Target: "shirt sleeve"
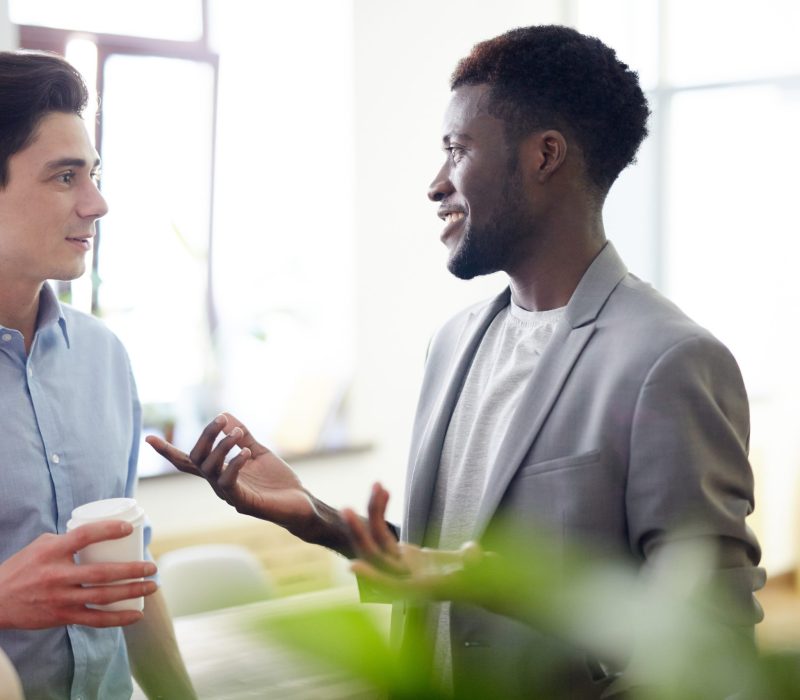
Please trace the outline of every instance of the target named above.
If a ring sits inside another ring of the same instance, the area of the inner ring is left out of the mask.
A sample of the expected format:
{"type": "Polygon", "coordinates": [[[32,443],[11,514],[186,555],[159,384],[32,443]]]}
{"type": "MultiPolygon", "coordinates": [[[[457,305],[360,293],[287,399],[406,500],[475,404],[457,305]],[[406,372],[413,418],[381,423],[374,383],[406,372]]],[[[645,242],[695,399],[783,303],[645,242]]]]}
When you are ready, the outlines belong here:
{"type": "MultiPolygon", "coordinates": [[[[132,438],[129,453],[125,491],[125,496],[129,498],[135,498],[138,475],[137,469],[142,430],[142,410],[132,370],[128,368],[131,404],[132,428],[131,432],[132,438]]],[[[152,560],[149,549],[152,533],[150,521],[145,513],[144,540],[145,556],[147,560],[152,560]]]]}

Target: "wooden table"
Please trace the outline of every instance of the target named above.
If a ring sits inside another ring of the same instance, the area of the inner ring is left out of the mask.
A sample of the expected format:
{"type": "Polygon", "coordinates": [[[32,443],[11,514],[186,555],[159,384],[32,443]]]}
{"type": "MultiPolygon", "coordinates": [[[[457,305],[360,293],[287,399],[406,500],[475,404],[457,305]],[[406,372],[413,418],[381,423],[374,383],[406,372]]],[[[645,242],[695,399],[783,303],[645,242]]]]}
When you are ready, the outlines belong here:
{"type": "MultiPolygon", "coordinates": [[[[253,621],[292,611],[358,601],[356,587],[346,586],[175,619],[176,636],[189,673],[201,700],[267,700],[272,697],[288,700],[377,700],[381,695],[343,675],[323,670],[294,652],[250,630],[253,621]]],[[[388,632],[390,606],[369,606],[375,613],[388,632]]],[[[145,695],[136,687],[132,700],[145,700],[145,695]]]]}

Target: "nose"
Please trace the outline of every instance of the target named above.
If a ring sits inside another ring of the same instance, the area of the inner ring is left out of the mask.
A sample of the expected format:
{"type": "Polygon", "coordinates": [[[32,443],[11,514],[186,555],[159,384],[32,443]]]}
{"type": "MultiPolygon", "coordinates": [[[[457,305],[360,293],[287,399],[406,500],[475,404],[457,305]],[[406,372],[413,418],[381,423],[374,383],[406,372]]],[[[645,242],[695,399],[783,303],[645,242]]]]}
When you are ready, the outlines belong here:
{"type": "Polygon", "coordinates": [[[108,205],[105,199],[95,183],[92,182],[87,184],[86,189],[78,210],[79,215],[83,218],[99,219],[106,215],[108,211],[108,205]]]}
{"type": "Polygon", "coordinates": [[[449,178],[449,172],[448,163],[445,162],[429,187],[427,195],[430,201],[435,202],[440,202],[455,191],[455,189],[449,178]]]}

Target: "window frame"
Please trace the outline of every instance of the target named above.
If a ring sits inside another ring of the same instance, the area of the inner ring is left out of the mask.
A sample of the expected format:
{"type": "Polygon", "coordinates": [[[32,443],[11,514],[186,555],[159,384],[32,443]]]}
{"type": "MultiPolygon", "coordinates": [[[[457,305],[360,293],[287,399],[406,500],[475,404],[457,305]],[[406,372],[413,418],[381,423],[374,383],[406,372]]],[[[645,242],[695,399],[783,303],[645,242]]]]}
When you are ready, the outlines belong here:
{"type": "MultiPolygon", "coordinates": [[[[216,327],[216,316],[214,310],[212,276],[213,225],[214,207],[219,75],[219,56],[210,49],[208,0],[200,0],[202,9],[202,35],[195,42],[93,32],[77,29],[59,28],[30,25],[17,25],[19,33],[19,45],[21,49],[53,52],[65,57],[68,41],[81,38],[90,39],[97,48],[97,69],[95,77],[95,85],[99,103],[102,107],[104,94],[104,75],[106,62],[114,55],[122,55],[179,59],[206,64],[211,67],[213,73],[210,157],[210,171],[207,238],[208,252],[206,273],[208,296],[206,307],[208,328],[212,334],[216,327]]],[[[92,256],[91,314],[100,315],[99,292],[99,271],[102,239],[102,222],[98,221],[92,256]]],[[[102,155],[103,131],[103,114],[100,108],[94,127],[96,150],[102,155]]],[[[56,290],[59,298],[71,299],[72,285],[70,281],[56,281],[56,290]]]]}

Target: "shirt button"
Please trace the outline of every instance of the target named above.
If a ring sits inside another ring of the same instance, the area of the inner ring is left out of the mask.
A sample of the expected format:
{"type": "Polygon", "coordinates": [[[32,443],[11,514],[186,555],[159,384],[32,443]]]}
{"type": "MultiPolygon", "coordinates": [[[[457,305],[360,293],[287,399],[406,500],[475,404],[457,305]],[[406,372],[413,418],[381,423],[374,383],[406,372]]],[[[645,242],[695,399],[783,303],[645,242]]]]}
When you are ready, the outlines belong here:
{"type": "Polygon", "coordinates": [[[57,464],[60,462],[60,458],[58,454],[53,454],[51,458],[53,463],[57,464]]]}
{"type": "Polygon", "coordinates": [[[12,340],[12,335],[8,333],[4,333],[2,336],[2,340],[5,342],[8,342],[12,340]]]}

